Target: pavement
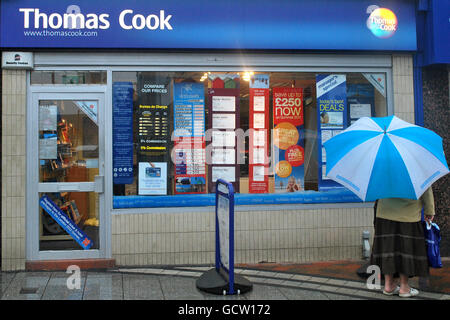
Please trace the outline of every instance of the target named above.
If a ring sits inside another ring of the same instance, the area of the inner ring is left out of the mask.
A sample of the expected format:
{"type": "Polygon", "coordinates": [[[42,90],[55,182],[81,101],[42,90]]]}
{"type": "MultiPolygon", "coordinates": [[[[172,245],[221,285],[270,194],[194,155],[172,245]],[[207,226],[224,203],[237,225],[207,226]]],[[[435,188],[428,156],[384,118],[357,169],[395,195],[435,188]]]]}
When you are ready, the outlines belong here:
{"type": "MultiPolygon", "coordinates": [[[[397,296],[384,296],[379,289],[368,289],[365,278],[358,276],[357,271],[364,265],[365,261],[332,261],[307,264],[286,264],[264,263],[235,265],[235,272],[250,281],[253,286],[251,291],[243,294],[222,296],[199,291],[196,286],[196,280],[213,266],[153,266],[134,268],[119,267],[105,270],[81,270],[78,282],[66,271],[0,272],[0,300],[176,300],[180,301],[205,300],[237,300],[241,301],[262,300],[405,300],[397,296]]],[[[432,269],[426,288],[423,281],[414,278],[410,280],[413,286],[416,280],[419,288],[421,284],[420,293],[414,300],[450,300],[450,261],[446,260],[442,269],[432,269]]]]}

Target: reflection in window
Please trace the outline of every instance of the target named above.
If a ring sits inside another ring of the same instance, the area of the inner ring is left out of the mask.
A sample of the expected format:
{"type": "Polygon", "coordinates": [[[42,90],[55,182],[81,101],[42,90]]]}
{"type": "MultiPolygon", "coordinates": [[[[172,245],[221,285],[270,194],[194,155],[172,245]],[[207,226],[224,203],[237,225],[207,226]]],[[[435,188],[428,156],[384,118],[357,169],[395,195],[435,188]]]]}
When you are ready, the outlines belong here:
{"type": "Polygon", "coordinates": [[[98,85],[107,83],[107,73],[104,71],[31,71],[31,85],[39,85],[43,84],[50,85],[77,85],[94,84],[98,85]]]}

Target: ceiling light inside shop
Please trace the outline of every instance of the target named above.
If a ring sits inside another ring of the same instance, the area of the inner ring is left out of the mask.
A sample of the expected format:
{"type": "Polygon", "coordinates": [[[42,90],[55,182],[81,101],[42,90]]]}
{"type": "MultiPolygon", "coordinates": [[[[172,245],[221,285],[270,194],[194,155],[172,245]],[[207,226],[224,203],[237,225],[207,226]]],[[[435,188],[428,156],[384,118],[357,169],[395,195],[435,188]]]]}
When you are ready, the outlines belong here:
{"type": "Polygon", "coordinates": [[[209,74],[211,73],[209,72],[205,72],[201,78],[200,79],[201,83],[202,82],[207,79],[209,74]]]}
{"type": "Polygon", "coordinates": [[[251,78],[252,75],[254,75],[254,72],[250,71],[245,71],[247,72],[244,72],[242,76],[243,80],[249,82],[251,78]]]}

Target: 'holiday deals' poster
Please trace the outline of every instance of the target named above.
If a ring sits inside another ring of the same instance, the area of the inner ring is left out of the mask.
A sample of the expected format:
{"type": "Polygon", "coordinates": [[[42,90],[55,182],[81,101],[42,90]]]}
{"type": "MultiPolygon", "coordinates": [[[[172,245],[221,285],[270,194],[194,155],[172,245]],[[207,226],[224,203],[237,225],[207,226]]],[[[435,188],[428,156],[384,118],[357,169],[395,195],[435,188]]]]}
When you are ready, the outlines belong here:
{"type": "Polygon", "coordinates": [[[302,191],[304,188],[304,149],[303,132],[304,128],[303,107],[303,88],[294,88],[278,87],[280,88],[273,88],[274,137],[275,185],[275,193],[302,191]]]}

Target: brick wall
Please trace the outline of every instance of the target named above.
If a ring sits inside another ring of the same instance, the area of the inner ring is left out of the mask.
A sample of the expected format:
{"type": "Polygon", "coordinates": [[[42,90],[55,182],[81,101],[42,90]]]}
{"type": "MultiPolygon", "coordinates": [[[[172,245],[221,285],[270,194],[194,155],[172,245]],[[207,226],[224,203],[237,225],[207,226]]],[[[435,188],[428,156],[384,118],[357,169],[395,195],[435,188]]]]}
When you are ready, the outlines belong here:
{"type": "MultiPolygon", "coordinates": [[[[287,262],[303,263],[317,261],[362,259],[362,231],[369,230],[373,238],[373,208],[323,208],[316,209],[281,210],[265,211],[235,211],[235,263],[280,262],[287,262]]],[[[178,264],[215,264],[215,218],[214,211],[209,212],[182,212],[166,213],[116,214],[112,215],[112,253],[117,265],[132,266],[178,264]]]]}
{"type": "Polygon", "coordinates": [[[26,174],[26,71],[2,70],[2,77],[2,164],[1,223],[2,230],[1,235],[1,246],[2,270],[19,270],[24,269],[25,263],[25,196],[26,174]]]}
{"type": "MultiPolygon", "coordinates": [[[[424,126],[434,131],[443,138],[444,150],[448,163],[450,159],[450,132],[449,128],[450,118],[449,91],[449,79],[450,75],[446,66],[435,66],[423,68],[423,93],[424,115],[424,126]]],[[[450,256],[450,185],[450,174],[433,183],[436,209],[436,223],[440,226],[442,239],[441,242],[441,256],[450,256]]]]}

